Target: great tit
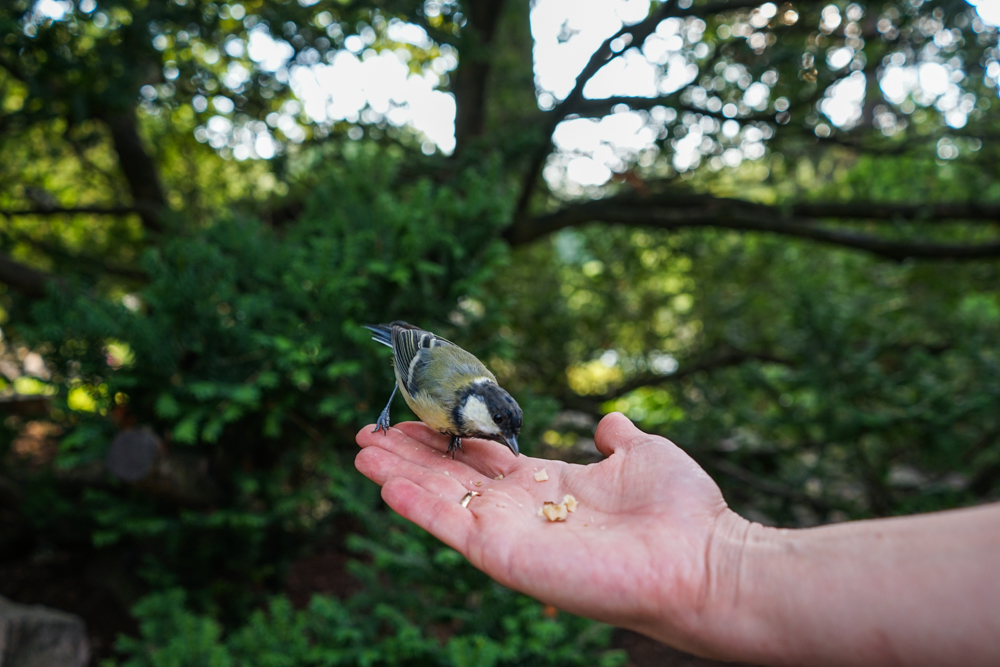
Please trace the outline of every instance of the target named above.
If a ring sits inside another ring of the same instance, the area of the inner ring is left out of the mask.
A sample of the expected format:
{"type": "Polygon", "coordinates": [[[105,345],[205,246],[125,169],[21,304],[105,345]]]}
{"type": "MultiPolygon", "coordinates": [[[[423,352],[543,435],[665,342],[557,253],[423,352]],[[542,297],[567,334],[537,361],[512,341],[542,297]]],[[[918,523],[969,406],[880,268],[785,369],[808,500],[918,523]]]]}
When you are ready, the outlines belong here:
{"type": "Polygon", "coordinates": [[[363,327],[374,333],[372,339],[393,349],[396,386],[377,422],[375,432],[382,430],[387,433],[390,423],[389,410],[397,389],[401,389],[406,403],[426,425],[452,438],[447,451],[454,457],[457,450],[462,449],[462,438],[472,437],[495,441],[508,447],[515,455],[519,454],[517,439],[522,423],[522,411],[510,394],[500,387],[495,377],[478,358],[448,340],[402,321],[363,327]]]}

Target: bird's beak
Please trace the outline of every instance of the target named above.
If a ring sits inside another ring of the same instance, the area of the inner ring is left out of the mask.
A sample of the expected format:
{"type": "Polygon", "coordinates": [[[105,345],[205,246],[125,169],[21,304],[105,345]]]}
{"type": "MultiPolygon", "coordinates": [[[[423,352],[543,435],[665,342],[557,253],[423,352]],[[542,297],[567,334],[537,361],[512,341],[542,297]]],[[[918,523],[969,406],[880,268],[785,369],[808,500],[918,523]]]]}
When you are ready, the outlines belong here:
{"type": "Polygon", "coordinates": [[[503,442],[516,456],[519,455],[519,449],[517,439],[515,435],[511,435],[509,436],[500,436],[503,438],[503,442]]]}

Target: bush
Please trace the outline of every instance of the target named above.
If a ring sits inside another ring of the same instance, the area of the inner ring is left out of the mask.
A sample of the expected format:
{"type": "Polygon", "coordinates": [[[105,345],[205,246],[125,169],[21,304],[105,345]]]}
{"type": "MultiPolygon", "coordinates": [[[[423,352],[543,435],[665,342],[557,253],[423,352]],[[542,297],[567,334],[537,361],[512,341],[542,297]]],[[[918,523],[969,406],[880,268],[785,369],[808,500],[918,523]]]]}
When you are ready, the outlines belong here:
{"type": "Polygon", "coordinates": [[[451,184],[403,180],[386,154],[361,150],[321,169],[302,218],[293,226],[277,230],[251,217],[233,215],[194,235],[168,238],[141,259],[148,280],[131,292],[55,289],[50,296],[13,320],[7,334],[45,354],[54,419],[63,431],[54,475],[35,477],[24,510],[37,532],[53,542],[83,541],[124,554],[148,595],[134,607],[142,637],[119,642],[129,665],[432,664],[596,664],[608,631],[585,620],[547,617],[538,603],[498,587],[428,535],[385,516],[376,487],[353,470],[355,429],[374,420],[391,390],[393,377],[387,352],[372,342],[360,324],[406,318],[447,335],[462,321],[476,353],[502,355],[495,312],[481,286],[508,258],[496,232],[509,213],[509,195],[490,170],[467,171],[451,184]],[[317,597],[307,610],[293,611],[285,598],[273,598],[288,562],[318,540],[345,542],[344,516],[356,532],[350,543],[371,561],[357,569],[365,590],[347,601],[317,597]],[[163,487],[122,482],[91,470],[106,457],[111,440],[122,428],[149,428],[160,437],[175,476],[163,487]],[[67,486],[65,479],[87,474],[88,484],[67,486]]]}
{"type": "Polygon", "coordinates": [[[437,665],[480,667],[511,665],[606,667],[625,664],[624,652],[608,649],[611,627],[566,614],[498,585],[469,564],[464,557],[397,515],[382,511],[376,486],[342,466],[319,471],[330,480],[324,495],[357,521],[364,531],[348,537],[348,544],[358,558],[350,563],[350,571],[361,585],[359,591],[346,599],[316,595],[306,609],[294,610],[287,597],[275,596],[226,634],[215,615],[195,612],[183,589],[170,589],[151,594],[137,603],[132,612],[140,624],[140,638],[121,637],[115,647],[124,657],[122,662],[107,661],[104,667],[240,666],[272,667],[325,665],[437,665]]]}

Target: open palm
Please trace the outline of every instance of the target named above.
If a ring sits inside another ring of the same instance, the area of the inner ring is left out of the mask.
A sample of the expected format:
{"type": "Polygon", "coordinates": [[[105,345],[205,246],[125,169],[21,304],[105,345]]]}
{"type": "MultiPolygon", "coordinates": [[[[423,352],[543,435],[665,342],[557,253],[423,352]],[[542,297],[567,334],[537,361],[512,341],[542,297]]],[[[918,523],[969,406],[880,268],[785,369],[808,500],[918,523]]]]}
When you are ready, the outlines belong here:
{"type": "Polygon", "coordinates": [[[382,496],[391,508],[450,545],[498,582],[570,612],[641,631],[685,648],[698,649],[696,625],[711,589],[711,540],[728,511],[718,487],[694,461],[668,440],[640,432],[625,416],[613,413],[600,422],[595,438],[599,450],[609,458],[588,466],[514,455],[494,443],[467,439],[465,450],[456,461],[444,455],[449,439],[418,422],[402,423],[385,434],[362,430],[356,438],[363,449],[356,458],[357,469],[383,487],[382,496]],[[551,522],[537,514],[544,501],[560,502],[566,493],[575,497],[580,506],[563,522],[551,522]],[[460,502],[470,490],[479,493],[464,508],[460,502]],[[537,482],[534,474],[544,468],[549,480],[537,482]]]}

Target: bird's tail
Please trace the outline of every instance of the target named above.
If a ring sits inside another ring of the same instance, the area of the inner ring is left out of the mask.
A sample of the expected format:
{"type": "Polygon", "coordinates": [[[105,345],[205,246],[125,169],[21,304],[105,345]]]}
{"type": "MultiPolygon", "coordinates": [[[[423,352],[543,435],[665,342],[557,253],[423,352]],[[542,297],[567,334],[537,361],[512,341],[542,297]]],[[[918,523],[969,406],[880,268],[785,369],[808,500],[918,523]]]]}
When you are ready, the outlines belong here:
{"type": "Polygon", "coordinates": [[[378,325],[361,325],[366,329],[367,329],[373,333],[372,340],[392,348],[391,336],[392,326],[387,324],[380,324],[378,325]]]}

